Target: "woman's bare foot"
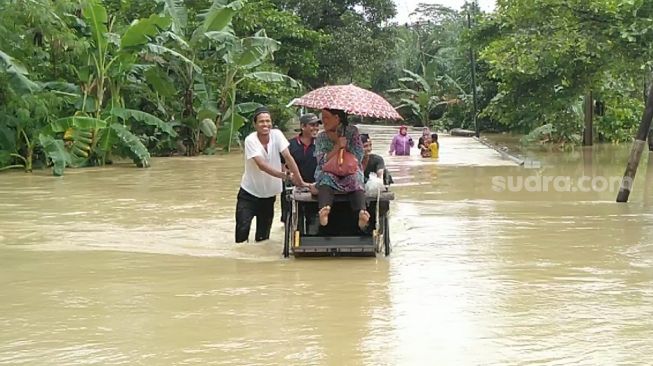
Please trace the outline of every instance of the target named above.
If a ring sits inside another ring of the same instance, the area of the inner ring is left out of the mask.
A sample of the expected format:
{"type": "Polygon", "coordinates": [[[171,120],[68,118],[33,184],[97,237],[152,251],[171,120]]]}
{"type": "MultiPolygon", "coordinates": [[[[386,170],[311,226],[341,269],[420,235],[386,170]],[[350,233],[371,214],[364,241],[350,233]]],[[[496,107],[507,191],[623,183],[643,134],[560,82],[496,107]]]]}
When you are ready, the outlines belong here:
{"type": "Polygon", "coordinates": [[[326,226],[328,223],[328,219],[330,211],[330,206],[324,206],[319,212],[319,221],[321,226],[326,226]]]}
{"type": "Polygon", "coordinates": [[[359,216],[358,225],[361,230],[364,230],[367,226],[370,218],[370,214],[365,210],[361,210],[359,213],[359,216]]]}

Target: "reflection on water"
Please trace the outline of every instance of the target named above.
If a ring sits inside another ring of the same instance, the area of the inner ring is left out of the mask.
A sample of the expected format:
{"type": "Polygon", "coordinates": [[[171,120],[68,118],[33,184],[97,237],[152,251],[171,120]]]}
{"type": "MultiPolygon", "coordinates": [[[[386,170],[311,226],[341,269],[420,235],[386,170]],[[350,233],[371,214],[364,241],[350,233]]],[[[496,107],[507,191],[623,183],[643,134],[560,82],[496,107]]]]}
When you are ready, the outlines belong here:
{"type": "MultiPolygon", "coordinates": [[[[45,171],[30,175],[14,172],[0,176],[0,364],[182,364],[447,365],[643,365],[652,364],[653,322],[650,317],[653,306],[653,158],[642,162],[629,204],[614,204],[616,192],[499,191],[493,181],[494,177],[622,176],[629,146],[599,146],[570,153],[549,153],[535,156],[542,163],[539,169],[523,169],[463,139],[441,136],[440,160],[411,157],[385,157],[395,178],[397,199],[391,207],[391,235],[395,251],[390,258],[290,260],[281,259],[282,225],[275,223],[270,242],[233,245],[235,196],[242,171],[241,156],[155,159],[151,169],[141,170],[128,165],[94,169],[67,170],[64,178],[53,178],[45,171]]],[[[375,139],[375,150],[383,155],[393,132],[367,126],[375,139]]]]}

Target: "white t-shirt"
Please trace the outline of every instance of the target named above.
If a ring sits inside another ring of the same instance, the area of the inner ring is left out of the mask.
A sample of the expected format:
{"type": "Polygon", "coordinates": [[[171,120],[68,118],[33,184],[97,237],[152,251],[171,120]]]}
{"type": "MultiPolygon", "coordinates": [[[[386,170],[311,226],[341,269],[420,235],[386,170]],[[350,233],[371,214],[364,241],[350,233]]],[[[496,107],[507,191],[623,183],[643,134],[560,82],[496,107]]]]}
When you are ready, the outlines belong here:
{"type": "Polygon", "coordinates": [[[273,169],[280,171],[282,167],[280,153],[289,146],[289,142],[280,130],[276,129],[270,129],[270,138],[266,151],[257,136],[256,131],[247,136],[244,143],[245,149],[245,168],[241,183],[241,187],[246,191],[256,197],[261,198],[270,198],[282,192],[282,180],[272,176],[259,169],[253,158],[260,155],[273,169]]]}

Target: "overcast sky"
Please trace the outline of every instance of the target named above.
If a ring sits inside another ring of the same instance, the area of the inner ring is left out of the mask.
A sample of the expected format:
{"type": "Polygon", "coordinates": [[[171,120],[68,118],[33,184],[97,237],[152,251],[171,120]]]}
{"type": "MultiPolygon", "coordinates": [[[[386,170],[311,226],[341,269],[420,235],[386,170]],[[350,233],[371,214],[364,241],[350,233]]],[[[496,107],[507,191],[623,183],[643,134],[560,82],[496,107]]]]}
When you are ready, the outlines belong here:
{"type": "MultiPolygon", "coordinates": [[[[397,6],[397,17],[395,18],[398,23],[405,23],[408,19],[408,15],[413,12],[419,3],[438,3],[449,7],[458,10],[465,4],[465,0],[393,0],[397,6]]],[[[490,11],[494,10],[495,4],[495,0],[477,0],[481,9],[485,11],[490,11]]]]}

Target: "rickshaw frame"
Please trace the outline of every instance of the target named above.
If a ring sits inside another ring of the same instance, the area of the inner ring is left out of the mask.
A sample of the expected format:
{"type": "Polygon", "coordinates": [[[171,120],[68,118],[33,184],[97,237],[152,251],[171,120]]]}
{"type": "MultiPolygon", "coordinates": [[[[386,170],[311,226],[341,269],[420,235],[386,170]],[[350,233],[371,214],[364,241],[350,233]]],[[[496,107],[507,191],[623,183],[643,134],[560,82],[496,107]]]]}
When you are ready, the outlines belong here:
{"type": "MultiPolygon", "coordinates": [[[[368,209],[375,217],[369,221],[375,227],[356,233],[346,233],[347,235],[337,235],[325,234],[320,227],[317,232],[309,233],[306,224],[309,220],[305,214],[310,204],[317,205],[317,199],[306,189],[294,187],[288,189],[282,199],[288,200],[289,208],[284,213],[284,234],[283,257],[288,258],[291,254],[295,257],[360,256],[374,257],[381,253],[388,257],[392,250],[391,245],[388,212],[389,214],[389,201],[394,200],[394,193],[385,188],[373,194],[366,194],[366,198],[368,209]]],[[[335,195],[334,208],[338,205],[348,205],[347,197],[343,195],[335,195]]],[[[317,217],[312,217],[313,221],[317,217]]]]}

